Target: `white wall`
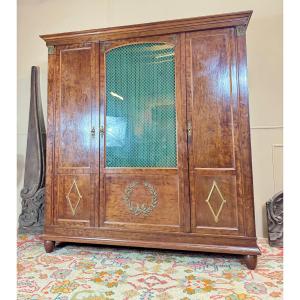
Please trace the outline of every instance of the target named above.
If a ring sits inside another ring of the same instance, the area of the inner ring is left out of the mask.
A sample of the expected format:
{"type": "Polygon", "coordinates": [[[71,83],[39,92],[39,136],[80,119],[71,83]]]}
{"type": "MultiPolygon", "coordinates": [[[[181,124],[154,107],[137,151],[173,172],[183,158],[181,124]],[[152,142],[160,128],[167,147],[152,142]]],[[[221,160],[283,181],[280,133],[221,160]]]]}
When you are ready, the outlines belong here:
{"type": "Polygon", "coordinates": [[[282,0],[276,0],[165,0],[155,0],[149,1],[141,0],[18,0],[18,73],[17,77],[18,125],[17,130],[18,152],[18,215],[20,211],[20,200],[19,193],[23,185],[24,163],[25,159],[30,95],[30,69],[33,64],[41,67],[41,92],[45,118],[46,116],[47,84],[47,49],[43,41],[39,38],[39,34],[44,34],[123,25],[192,17],[246,10],[254,10],[247,32],[248,61],[252,146],[253,156],[254,190],[256,213],[256,224],[258,237],[266,234],[264,203],[276,192],[282,189],[282,88],[282,0]]]}

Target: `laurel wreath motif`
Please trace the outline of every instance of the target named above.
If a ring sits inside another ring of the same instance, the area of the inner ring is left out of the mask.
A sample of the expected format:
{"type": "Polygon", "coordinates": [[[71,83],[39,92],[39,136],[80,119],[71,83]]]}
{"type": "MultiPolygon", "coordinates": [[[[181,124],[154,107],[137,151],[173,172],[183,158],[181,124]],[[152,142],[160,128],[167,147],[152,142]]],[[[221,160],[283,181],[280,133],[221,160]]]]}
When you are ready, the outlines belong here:
{"type": "Polygon", "coordinates": [[[156,191],[154,187],[149,183],[145,181],[144,180],[143,184],[146,190],[150,192],[151,196],[151,204],[148,206],[144,203],[140,205],[132,203],[132,201],[130,200],[132,193],[136,187],[140,184],[138,181],[132,181],[126,188],[123,196],[123,200],[128,208],[132,214],[136,216],[140,215],[149,216],[150,214],[157,205],[158,203],[158,196],[156,191]]]}

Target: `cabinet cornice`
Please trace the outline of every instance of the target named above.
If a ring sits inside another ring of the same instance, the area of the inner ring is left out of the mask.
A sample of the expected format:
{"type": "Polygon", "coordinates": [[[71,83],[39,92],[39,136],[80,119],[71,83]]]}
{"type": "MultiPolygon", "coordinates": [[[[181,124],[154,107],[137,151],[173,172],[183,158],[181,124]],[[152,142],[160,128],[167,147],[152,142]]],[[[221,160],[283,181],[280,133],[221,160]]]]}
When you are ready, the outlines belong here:
{"type": "Polygon", "coordinates": [[[206,16],[182,19],[156,22],[124,26],[88,30],[60,33],[55,34],[39,35],[45,41],[47,45],[62,45],[76,43],[112,40],[123,38],[133,38],[150,36],[160,34],[167,34],[211,29],[216,28],[221,28],[239,26],[247,26],[253,11],[242,11],[244,12],[239,12],[206,16]]]}

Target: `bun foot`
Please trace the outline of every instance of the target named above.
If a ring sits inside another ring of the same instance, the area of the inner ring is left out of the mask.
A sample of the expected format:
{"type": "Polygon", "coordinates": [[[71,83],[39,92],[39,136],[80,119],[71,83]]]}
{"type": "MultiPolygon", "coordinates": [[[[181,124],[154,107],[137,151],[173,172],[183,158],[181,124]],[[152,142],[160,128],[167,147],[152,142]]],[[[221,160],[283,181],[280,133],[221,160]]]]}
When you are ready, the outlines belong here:
{"type": "Polygon", "coordinates": [[[246,265],[248,269],[253,270],[256,268],[257,264],[257,255],[245,255],[244,258],[244,262],[246,265]]]}
{"type": "Polygon", "coordinates": [[[53,252],[55,246],[55,242],[53,241],[45,240],[44,243],[44,247],[46,252],[49,253],[53,252]]]}

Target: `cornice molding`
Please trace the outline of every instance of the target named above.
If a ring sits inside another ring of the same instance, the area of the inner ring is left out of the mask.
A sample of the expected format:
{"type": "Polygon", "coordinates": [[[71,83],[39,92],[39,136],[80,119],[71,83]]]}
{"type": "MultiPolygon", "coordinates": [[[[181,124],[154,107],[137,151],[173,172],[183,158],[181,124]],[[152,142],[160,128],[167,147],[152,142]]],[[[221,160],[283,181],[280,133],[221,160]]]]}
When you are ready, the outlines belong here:
{"type": "Polygon", "coordinates": [[[243,26],[247,27],[249,21],[253,11],[242,11],[244,12],[239,12],[207,16],[174,20],[132,25],[97,29],[61,33],[55,34],[41,35],[40,37],[45,41],[48,46],[55,45],[62,45],[74,43],[91,42],[120,39],[121,38],[130,38],[145,37],[153,35],[158,35],[193,31],[198,30],[203,30],[217,28],[243,26]]]}

